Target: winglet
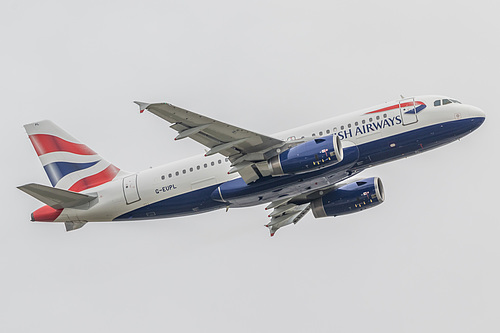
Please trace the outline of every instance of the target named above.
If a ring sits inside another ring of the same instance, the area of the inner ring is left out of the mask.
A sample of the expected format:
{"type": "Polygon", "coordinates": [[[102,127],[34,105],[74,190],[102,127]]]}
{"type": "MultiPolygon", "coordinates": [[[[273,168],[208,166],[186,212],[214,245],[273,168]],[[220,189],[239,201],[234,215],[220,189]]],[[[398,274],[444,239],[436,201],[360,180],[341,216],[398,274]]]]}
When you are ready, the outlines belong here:
{"type": "Polygon", "coordinates": [[[142,102],[138,101],[134,101],[134,103],[138,105],[140,109],[140,111],[142,114],[144,110],[148,108],[151,104],[149,103],[142,102]]]}

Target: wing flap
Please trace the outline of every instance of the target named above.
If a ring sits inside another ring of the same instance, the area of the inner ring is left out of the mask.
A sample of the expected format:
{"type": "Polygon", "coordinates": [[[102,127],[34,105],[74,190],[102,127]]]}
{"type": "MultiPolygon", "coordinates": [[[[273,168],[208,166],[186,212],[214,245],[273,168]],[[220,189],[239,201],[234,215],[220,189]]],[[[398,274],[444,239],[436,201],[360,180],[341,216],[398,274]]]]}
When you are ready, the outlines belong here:
{"type": "Polygon", "coordinates": [[[285,226],[293,223],[294,224],[298,223],[309,211],[311,208],[309,203],[304,204],[300,205],[296,205],[291,203],[288,203],[283,205],[279,205],[269,216],[271,217],[271,221],[265,226],[269,228],[271,237],[272,235],[273,237],[277,230],[285,226]]]}
{"type": "Polygon", "coordinates": [[[177,140],[178,140],[195,135],[196,134],[209,127],[211,125],[209,124],[204,124],[206,125],[201,125],[196,127],[188,128],[184,130],[179,132],[179,135],[174,139],[177,140]]]}

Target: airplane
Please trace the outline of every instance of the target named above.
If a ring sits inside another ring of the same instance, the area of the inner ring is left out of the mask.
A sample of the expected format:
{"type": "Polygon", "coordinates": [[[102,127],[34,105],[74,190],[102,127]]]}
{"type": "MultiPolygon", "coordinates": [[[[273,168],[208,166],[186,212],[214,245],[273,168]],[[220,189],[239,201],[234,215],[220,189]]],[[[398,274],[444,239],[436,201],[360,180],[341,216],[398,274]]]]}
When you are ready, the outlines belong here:
{"type": "Polygon", "coordinates": [[[196,156],[138,172],[127,172],[110,163],[49,120],[45,120],[25,125],[25,129],[50,181],[52,186],[31,183],[17,187],[46,205],[31,213],[31,221],[64,223],[67,231],[80,229],[88,222],[129,221],[183,216],[218,210],[267,204],[268,216],[267,226],[271,236],[282,227],[299,222],[310,210],[316,218],[342,216],[377,206],[385,200],[384,185],[379,177],[352,178],[367,168],[414,155],[456,141],[478,128],[485,121],[485,113],[480,109],[445,96],[427,95],[399,99],[372,107],[271,135],[264,135],[216,120],[167,103],[153,103],[135,102],[142,112],[146,110],[172,124],[171,128],[178,132],[175,140],[190,138],[207,147],[205,156],[196,156]]]}

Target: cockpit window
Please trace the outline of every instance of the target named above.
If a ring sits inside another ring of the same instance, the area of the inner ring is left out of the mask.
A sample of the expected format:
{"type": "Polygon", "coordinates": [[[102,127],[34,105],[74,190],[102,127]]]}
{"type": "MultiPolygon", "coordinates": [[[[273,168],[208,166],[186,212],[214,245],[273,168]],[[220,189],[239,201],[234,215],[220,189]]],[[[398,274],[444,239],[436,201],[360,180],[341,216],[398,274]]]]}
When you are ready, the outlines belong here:
{"type": "Polygon", "coordinates": [[[453,103],[463,104],[460,101],[452,99],[444,99],[442,100],[438,100],[434,101],[434,106],[438,106],[445,105],[453,103]]]}

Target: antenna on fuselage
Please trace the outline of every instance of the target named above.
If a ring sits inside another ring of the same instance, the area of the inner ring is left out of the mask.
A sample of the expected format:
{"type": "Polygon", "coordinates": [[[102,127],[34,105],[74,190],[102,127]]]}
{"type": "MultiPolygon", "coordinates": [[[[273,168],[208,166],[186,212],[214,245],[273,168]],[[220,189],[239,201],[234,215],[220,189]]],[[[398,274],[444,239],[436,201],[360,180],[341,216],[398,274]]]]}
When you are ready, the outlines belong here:
{"type": "Polygon", "coordinates": [[[401,99],[405,99],[405,98],[401,93],[400,95],[401,99]]]}

